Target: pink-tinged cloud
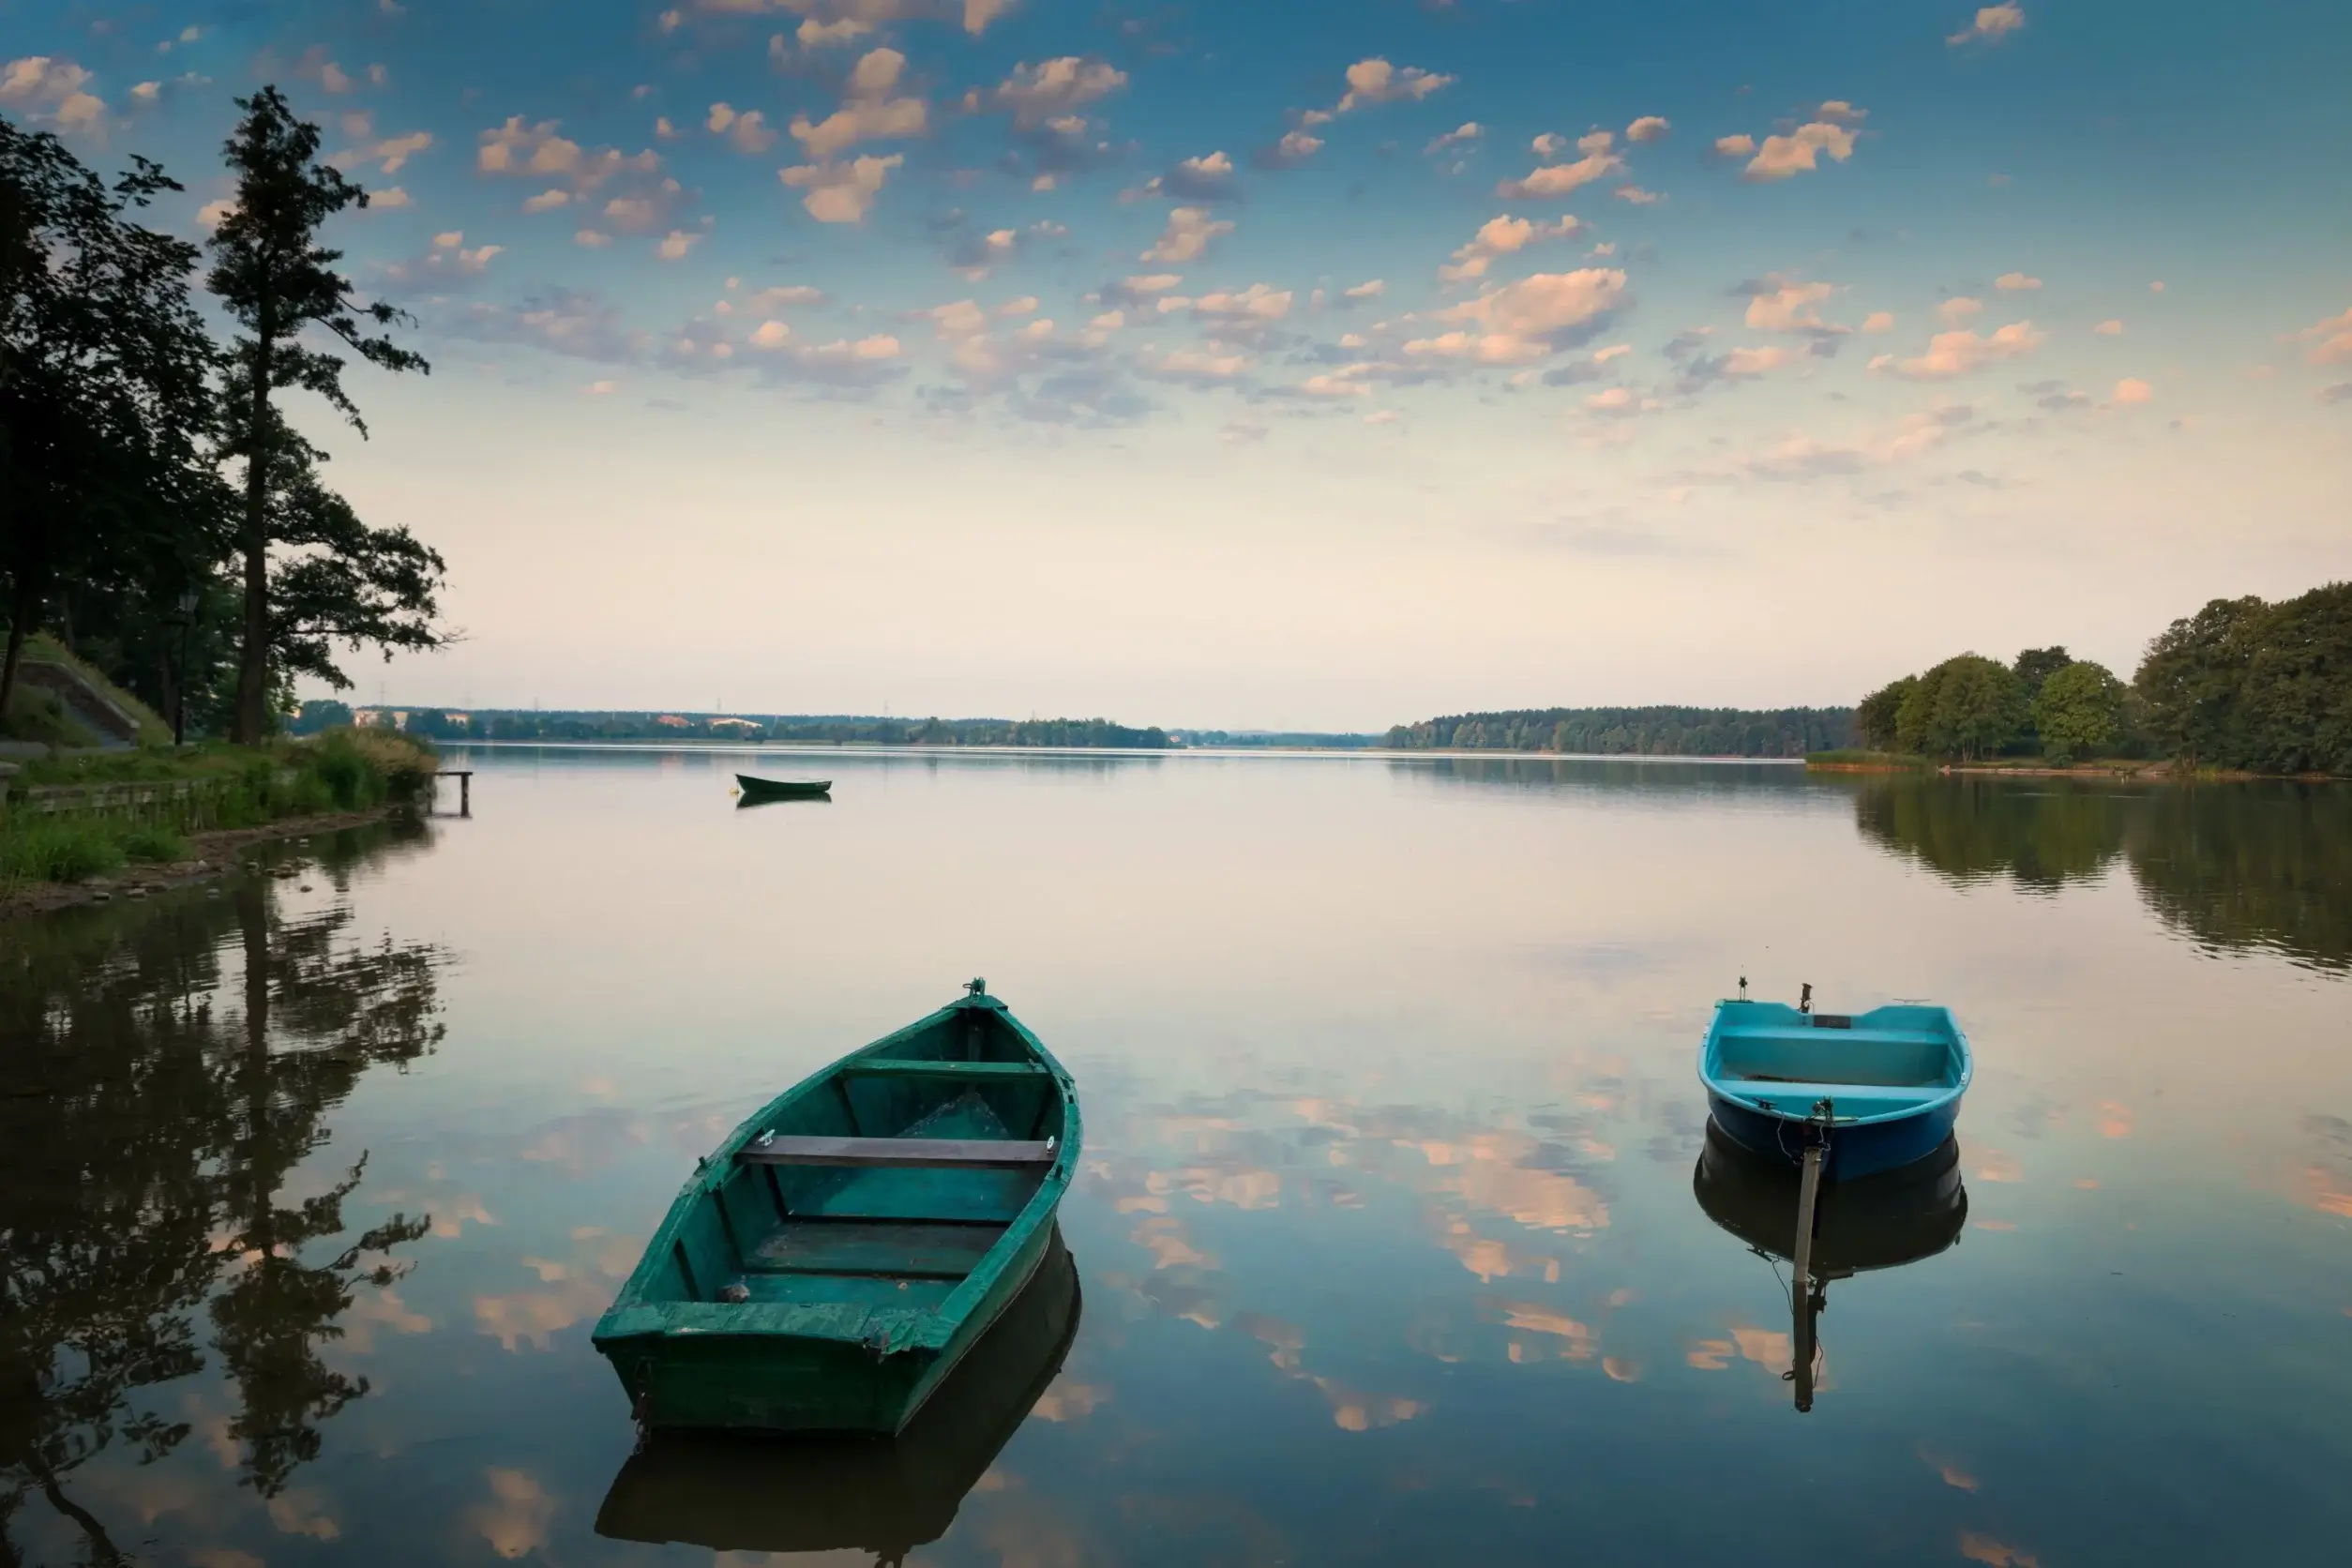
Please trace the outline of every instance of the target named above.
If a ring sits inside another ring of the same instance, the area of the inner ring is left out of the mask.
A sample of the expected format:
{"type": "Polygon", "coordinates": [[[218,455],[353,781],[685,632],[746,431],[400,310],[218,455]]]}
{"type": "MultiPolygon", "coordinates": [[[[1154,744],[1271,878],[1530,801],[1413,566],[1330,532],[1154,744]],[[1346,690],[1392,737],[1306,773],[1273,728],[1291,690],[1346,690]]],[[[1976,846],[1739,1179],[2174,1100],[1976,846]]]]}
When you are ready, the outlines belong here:
{"type": "Polygon", "coordinates": [[[1349,89],[1334,110],[1343,113],[1364,107],[1403,101],[1418,101],[1454,83],[1455,77],[1410,67],[1398,69],[1384,58],[1364,58],[1348,68],[1345,75],[1349,89]]]}
{"type": "Polygon", "coordinates": [[[2298,336],[2311,345],[2306,354],[2307,360],[2313,365],[2326,365],[2352,360],[2352,309],[2347,309],[2343,314],[2324,320],[2304,330],[2298,336]]]}
{"type": "Polygon", "coordinates": [[[1971,24],[1947,38],[1948,46],[1960,47],[1974,43],[1995,43],[2022,29],[2027,23],[2023,7],[2014,0],[2004,0],[2004,3],[1981,8],[1976,13],[1971,24]]]}
{"type": "Polygon", "coordinates": [[[1820,120],[1804,124],[1789,134],[1767,136],[1742,174],[1750,182],[1776,182],[1817,168],[1819,156],[1825,153],[1834,161],[1843,162],[1852,156],[1857,133],[1845,126],[1820,120]]]}
{"type": "Polygon", "coordinates": [[[2002,326],[1986,337],[1967,328],[1937,334],[1931,338],[1926,353],[1917,357],[1898,360],[1886,354],[1871,362],[1873,369],[1889,369],[1905,379],[1924,380],[1951,379],[1971,373],[1983,366],[2029,354],[2046,341],[2046,334],[2037,331],[2028,320],[2002,326]]]}

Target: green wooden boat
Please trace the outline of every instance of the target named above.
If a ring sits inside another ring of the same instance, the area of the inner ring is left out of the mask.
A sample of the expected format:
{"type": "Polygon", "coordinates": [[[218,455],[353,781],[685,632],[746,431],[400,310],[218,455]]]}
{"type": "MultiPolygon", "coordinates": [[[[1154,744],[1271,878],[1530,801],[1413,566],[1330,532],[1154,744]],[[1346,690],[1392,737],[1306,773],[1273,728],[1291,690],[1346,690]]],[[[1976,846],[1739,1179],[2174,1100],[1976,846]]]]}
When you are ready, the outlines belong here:
{"type": "Polygon", "coordinates": [[[718,1552],[789,1553],[862,1550],[889,1564],[944,1535],[969,1495],[1058,1374],[1079,1324],[1081,1303],[1078,1273],[1057,1232],[1032,1280],[897,1438],[807,1434],[778,1437],[688,1432],[654,1432],[622,1467],[599,1508],[595,1529],[605,1537],[652,1543],[686,1543],[718,1552]]]}
{"type": "Polygon", "coordinates": [[[1080,1155],[1080,1117],[1071,1078],[1040,1042],[976,979],[959,1001],[834,1063],[761,1108],[701,1162],[592,1338],[617,1371],[640,1423],[652,1428],[898,1432],[1029,1280],[1049,1249],[1057,1208],[1080,1155]]]}
{"type": "Polygon", "coordinates": [[[743,802],[749,803],[781,800],[828,798],[832,781],[807,781],[776,780],[738,774],[736,778],[743,802]]]}

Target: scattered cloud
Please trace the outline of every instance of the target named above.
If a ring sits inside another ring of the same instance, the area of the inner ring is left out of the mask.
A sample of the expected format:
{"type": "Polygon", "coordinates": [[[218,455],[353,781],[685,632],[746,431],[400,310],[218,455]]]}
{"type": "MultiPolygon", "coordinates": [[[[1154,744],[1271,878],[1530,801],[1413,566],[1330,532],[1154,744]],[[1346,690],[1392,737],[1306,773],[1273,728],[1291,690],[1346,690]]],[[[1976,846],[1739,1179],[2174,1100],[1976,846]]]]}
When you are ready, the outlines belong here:
{"type": "Polygon", "coordinates": [[[1646,115],[1636,119],[1628,125],[1624,133],[1627,141],[1633,143],[1648,143],[1663,139],[1670,131],[1670,123],[1665,116],[1646,115]]]}
{"type": "Polygon", "coordinates": [[[2297,337],[2311,345],[2306,352],[2306,358],[2313,366],[2352,361],[2352,309],[2347,309],[2344,313],[2319,322],[2302,330],[2297,337]]]}
{"type": "Polygon", "coordinates": [[[1221,150],[1183,159],[1166,173],[1148,180],[1141,188],[1123,193],[1123,201],[1162,196],[1187,202],[1213,202],[1239,200],[1240,192],[1235,181],[1235,166],[1228,154],[1221,150]]]}
{"type": "Polygon", "coordinates": [[[1995,288],[2006,292],[2037,291],[2043,287],[2043,281],[2040,278],[2014,271],[1998,276],[1995,280],[1995,288]]]}
{"type": "Polygon", "coordinates": [[[1973,428],[1974,411],[1967,406],[1949,406],[1910,415],[1847,439],[1826,441],[1800,433],[1735,459],[1728,468],[1707,477],[1796,482],[1860,474],[1869,470],[1908,463],[1932,452],[1973,428]]]}
{"type": "MultiPolygon", "coordinates": [[[[1613,134],[1600,129],[1578,139],[1576,146],[1584,156],[1573,162],[1547,162],[1518,180],[1505,180],[1497,187],[1497,194],[1510,200],[1565,197],[1582,186],[1623,171],[1623,160],[1612,151],[1613,134]]],[[[1548,134],[1534,141],[1534,149],[1542,158],[1555,158],[1566,151],[1564,138],[1548,134]]]]}
{"type": "Polygon", "coordinates": [[[1947,324],[1955,324],[1973,318],[1984,309],[1983,300],[1968,296],[1955,296],[1942,301],[1936,307],[1937,317],[1947,324]]]}
{"type": "Polygon", "coordinates": [[[1665,406],[1658,400],[1642,397],[1625,386],[1612,386],[1587,396],[1582,402],[1583,410],[1591,416],[1611,418],[1627,418],[1659,411],[1665,406]]]}
{"type": "Polygon", "coordinates": [[[2331,384],[2318,389],[2314,395],[2318,401],[2326,405],[2352,404],[2352,381],[2331,384]]]}
{"type": "MultiPolygon", "coordinates": [[[[1752,182],[1776,182],[1817,168],[1819,156],[1825,152],[1833,161],[1843,162],[1851,157],[1858,133],[1845,125],[1823,119],[1803,124],[1790,133],[1767,136],[1745,169],[1743,178],[1752,182]]],[[[1725,150],[1725,142],[1717,143],[1718,151],[1725,150]]]]}
{"type": "Polygon", "coordinates": [[[1906,379],[1923,380],[1951,379],[1973,372],[1985,365],[2028,354],[2046,341],[2046,334],[2037,331],[2029,321],[2022,321],[2000,327],[1987,337],[1964,328],[1932,336],[1926,354],[1906,360],[1884,354],[1871,361],[1871,369],[1886,369],[1906,379]]]}
{"type": "Polygon", "coordinates": [[[12,108],[31,121],[68,132],[98,130],[104,127],[105,103],[86,89],[93,73],[68,59],[34,54],[0,64],[0,104],[12,108]]]}
{"type": "Polygon", "coordinates": [[[1719,158],[1727,159],[1748,158],[1756,153],[1756,143],[1753,137],[1743,132],[1717,138],[1712,144],[1712,151],[1719,158]]]}
{"type": "Polygon", "coordinates": [[[1451,264],[1440,266],[1439,276],[1442,281],[1464,281],[1485,278],[1494,259],[1515,253],[1537,241],[1566,237],[1579,229],[1579,219],[1567,215],[1549,225],[1506,215],[1490,219],[1478,230],[1470,242],[1455,250],[1451,264]]]}
{"type": "Polygon", "coordinates": [[[1835,285],[1821,281],[1801,282],[1772,273],[1762,279],[1741,284],[1734,292],[1749,297],[1743,322],[1750,329],[1820,338],[1845,335],[1850,328],[1823,321],[1817,307],[1836,294],[1835,285]]]}
{"type": "Polygon", "coordinates": [[[2096,324],[2091,330],[2098,335],[2112,336],[2121,336],[2124,332],[2124,325],[2120,319],[2109,319],[2096,324]]]}
{"type": "Polygon", "coordinates": [[[1230,384],[1245,377],[1251,363],[1247,356],[1235,354],[1221,354],[1180,348],[1156,356],[1146,354],[1138,361],[1138,373],[1149,379],[1182,384],[1201,385],[1230,384]]]}
{"type": "Polygon", "coordinates": [[[795,116],[789,128],[812,160],[825,161],[861,142],[875,140],[900,140],[923,134],[927,127],[927,106],[922,98],[910,96],[892,97],[904,71],[906,56],[895,49],[878,48],[862,56],[851,74],[840,108],[822,121],[811,124],[803,113],[795,116]]]}
{"type": "Polygon", "coordinates": [[[1949,46],[1960,47],[1977,43],[1995,43],[2024,27],[2026,21],[2023,6],[2013,0],[2006,0],[2002,3],[1978,8],[1971,24],[1947,37],[1949,46]]]}
{"type": "MultiPolygon", "coordinates": [[[[756,110],[738,112],[723,101],[711,105],[704,126],[711,133],[725,137],[735,149],[747,155],[758,155],[775,144],[778,135],[766,124],[763,113],[756,110]]],[[[657,123],[657,135],[668,123],[664,120],[657,123]]]]}
{"type": "Polygon", "coordinates": [[[1035,128],[1060,116],[1066,116],[1126,85],[1127,74],[1102,61],[1065,55],[1032,65],[1020,62],[989,96],[995,106],[1010,112],[1017,128],[1035,128]]]}
{"type": "Polygon", "coordinates": [[[665,262],[683,260],[703,236],[700,234],[682,230],[671,230],[656,248],[658,258],[665,262]]]}
{"type": "Polygon", "coordinates": [[[2142,379],[2126,377],[2120,380],[2115,385],[2113,396],[2116,402],[2120,405],[2146,404],[2154,399],[2154,389],[2151,384],[2142,379]]]}
{"type": "Polygon", "coordinates": [[[1531,275],[1436,313],[1439,322],[1459,324],[1460,329],[1406,343],[1408,355],[1468,360],[1485,364],[1525,363],[1591,340],[1629,300],[1625,275],[1621,270],[1587,268],[1565,273],[1531,275]]]}
{"type": "Polygon", "coordinates": [[[1181,264],[1195,261],[1204,254],[1211,240],[1234,231],[1234,222],[1213,219],[1206,207],[1180,206],[1172,209],[1159,239],[1138,256],[1139,261],[1181,264]]]}
{"type": "Polygon", "coordinates": [[[387,175],[400,172],[409,158],[432,147],[436,141],[430,132],[420,130],[396,136],[379,137],[374,133],[372,116],[365,113],[343,115],[340,126],[346,135],[354,139],[354,145],[333,155],[328,161],[338,167],[346,170],[371,163],[387,175]]]}
{"type": "Polygon", "coordinates": [[[1660,204],[1667,200],[1663,194],[1647,189],[1636,184],[1629,183],[1617,188],[1612,193],[1615,198],[1637,206],[1647,206],[1660,204]]]}
{"type": "Polygon", "coordinates": [[[1353,300],[1379,298],[1385,291],[1385,282],[1381,279],[1374,279],[1347,288],[1342,291],[1344,297],[1353,300]]]}
{"type": "Polygon", "coordinates": [[[1469,145],[1484,137],[1486,128],[1474,121],[1470,121],[1432,140],[1425,149],[1425,154],[1433,155],[1451,148],[1469,145]]]}
{"type": "Polygon", "coordinates": [[[787,187],[804,191],[803,204],[811,217],[825,223],[853,223],[862,221],[891,171],[904,163],[902,154],[884,157],[863,156],[845,163],[823,163],[789,167],[779,171],[779,178],[787,187]]]}
{"type": "Polygon", "coordinates": [[[460,231],[450,231],[434,235],[430,249],[421,256],[385,264],[383,269],[385,280],[397,290],[409,291],[422,288],[447,287],[460,279],[479,276],[504,249],[494,244],[465,248],[460,231]]]}
{"type": "Polygon", "coordinates": [[[572,199],[569,192],[560,188],[550,188],[535,195],[526,199],[522,204],[522,210],[527,214],[535,214],[554,209],[568,204],[572,199]]]}
{"type": "Polygon", "coordinates": [[[1252,161],[1257,167],[1272,170],[1282,170],[1296,167],[1310,158],[1325,145],[1324,141],[1303,128],[1295,128],[1287,132],[1274,143],[1259,149],[1252,155],[1252,161]]]}
{"type": "Polygon", "coordinates": [[[1348,90],[1334,110],[1342,114],[1363,107],[1397,102],[1420,101],[1453,83],[1456,78],[1413,67],[1398,69],[1384,58],[1373,57],[1349,65],[1345,73],[1348,90]]]}
{"type": "Polygon", "coordinates": [[[1867,315],[1862,324],[1861,330],[1865,333],[1877,334],[1892,331],[1895,319],[1892,312],[1875,311],[1867,315]]]}

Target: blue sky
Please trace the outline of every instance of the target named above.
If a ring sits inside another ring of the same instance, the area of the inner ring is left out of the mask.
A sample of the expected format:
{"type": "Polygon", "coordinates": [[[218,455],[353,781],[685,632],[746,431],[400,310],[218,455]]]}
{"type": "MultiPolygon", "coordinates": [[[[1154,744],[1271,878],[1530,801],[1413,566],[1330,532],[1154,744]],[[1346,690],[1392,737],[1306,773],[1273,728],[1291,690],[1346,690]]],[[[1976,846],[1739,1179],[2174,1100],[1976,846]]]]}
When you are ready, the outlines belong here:
{"type": "Polygon", "coordinates": [[[1562,1],[1132,6],[1001,0],[684,0],[678,5],[347,1],[182,7],[0,6],[0,110],[59,129],[97,161],[144,151],[189,186],[171,222],[202,233],[234,94],[277,80],[378,201],[337,229],[357,282],[412,310],[431,379],[357,378],[374,440],[332,435],[337,480],[373,520],[406,522],[449,555],[459,647],[364,675],[363,692],[418,701],[1114,715],[1157,723],[1378,725],[1447,708],[1574,701],[1830,702],[1951,652],[2059,641],[2126,669],[2163,622],[2218,594],[2285,594],[2352,570],[2351,9],[2079,0],[1594,7],[1562,1]]]}

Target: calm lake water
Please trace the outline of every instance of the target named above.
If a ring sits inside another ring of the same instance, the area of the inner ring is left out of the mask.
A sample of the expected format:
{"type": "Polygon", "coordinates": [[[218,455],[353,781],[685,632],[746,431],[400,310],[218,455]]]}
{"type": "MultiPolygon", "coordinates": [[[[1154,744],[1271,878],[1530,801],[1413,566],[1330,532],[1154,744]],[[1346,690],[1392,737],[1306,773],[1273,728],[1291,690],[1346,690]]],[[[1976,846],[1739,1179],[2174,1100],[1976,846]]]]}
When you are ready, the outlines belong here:
{"type": "Polygon", "coordinates": [[[1625,1563],[2342,1564],[2352,1508],[2352,788],[2159,790],[1807,776],[1768,766],[1320,758],[768,755],[762,772],[837,778],[834,803],[734,810],[726,790],[745,754],[544,749],[475,753],[474,817],[322,838],[232,887],[0,926],[0,1523],[15,1562],[178,1564],[871,1561],[879,1550],[938,1564],[1625,1563]],[[1052,1302],[921,1452],[652,1454],[607,1508],[635,1442],[624,1395],[587,1335],[700,1153],[790,1081],[942,1003],[980,974],[1076,1073],[1087,1115],[1085,1172],[1062,1211],[1082,1303],[1052,1302]],[[1896,997],[1950,1003],[1979,1054],[1952,1173],[1842,1218],[1810,1413],[1796,1411],[1781,1187],[1711,1167],[1694,1055],[1712,1003],[1746,975],[1756,994],[1856,1011],[1896,997]]]}

